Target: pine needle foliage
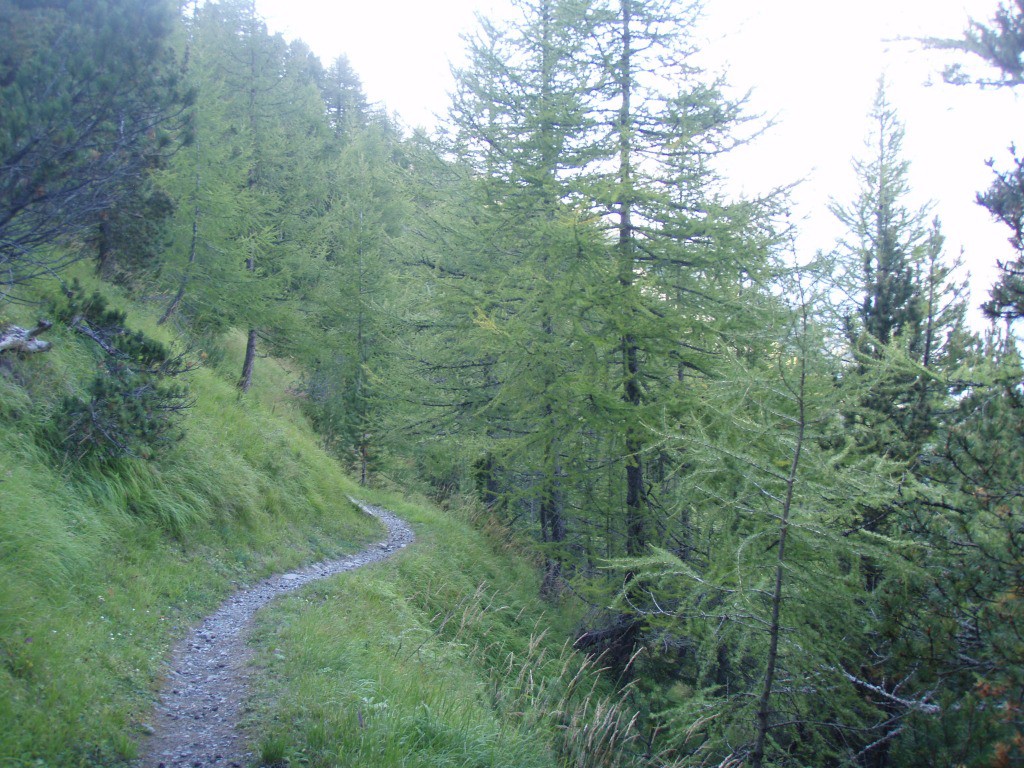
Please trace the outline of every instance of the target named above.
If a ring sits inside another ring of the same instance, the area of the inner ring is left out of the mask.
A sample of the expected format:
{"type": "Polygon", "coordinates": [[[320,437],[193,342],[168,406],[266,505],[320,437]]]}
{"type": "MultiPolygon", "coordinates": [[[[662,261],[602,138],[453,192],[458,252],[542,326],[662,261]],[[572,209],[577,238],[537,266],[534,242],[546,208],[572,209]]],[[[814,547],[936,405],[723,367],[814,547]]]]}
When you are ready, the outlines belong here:
{"type": "Polygon", "coordinates": [[[175,355],[163,344],[137,331],[127,330],[127,313],[109,307],[103,295],[96,291],[86,299],[81,283],[75,281],[69,290],[63,307],[55,308],[59,319],[93,345],[99,358],[100,373],[92,380],[84,397],[66,396],[44,437],[72,463],[93,457],[105,461],[125,458],[151,459],[183,438],[182,414],[192,405],[188,389],[178,378],[192,367],[182,355],[175,355]]]}

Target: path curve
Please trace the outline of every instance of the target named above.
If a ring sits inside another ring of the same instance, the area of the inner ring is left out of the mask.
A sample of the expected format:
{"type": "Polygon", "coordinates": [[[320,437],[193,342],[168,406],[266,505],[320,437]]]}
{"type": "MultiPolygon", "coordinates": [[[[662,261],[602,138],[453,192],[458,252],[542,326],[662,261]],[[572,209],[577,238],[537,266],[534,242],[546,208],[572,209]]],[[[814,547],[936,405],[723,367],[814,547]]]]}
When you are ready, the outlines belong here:
{"type": "Polygon", "coordinates": [[[275,597],[317,580],[383,560],[412,543],[414,536],[409,525],[389,511],[351,498],[360,509],[382,521],[389,532],[385,540],[347,557],[315,564],[299,570],[268,578],[233,595],[175,646],[152,724],[152,734],[142,746],[142,757],[136,764],[141,768],[243,768],[256,757],[238,727],[247,691],[252,650],[247,643],[255,613],[275,597]]]}

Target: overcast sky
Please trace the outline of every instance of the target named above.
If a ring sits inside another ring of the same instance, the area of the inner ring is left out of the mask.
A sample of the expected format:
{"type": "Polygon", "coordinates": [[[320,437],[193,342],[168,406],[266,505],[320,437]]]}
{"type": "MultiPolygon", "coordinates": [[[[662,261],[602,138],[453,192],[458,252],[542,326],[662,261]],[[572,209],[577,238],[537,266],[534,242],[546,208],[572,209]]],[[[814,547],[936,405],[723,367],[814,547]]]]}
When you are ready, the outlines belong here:
{"type": "MultiPolygon", "coordinates": [[[[804,253],[830,248],[841,230],[826,207],[830,197],[849,202],[857,188],[851,158],[864,155],[867,119],[880,74],[888,79],[890,99],[906,124],[905,155],[911,163],[910,181],[920,204],[933,199],[951,252],[964,248],[975,288],[974,305],[985,298],[997,258],[1010,258],[1007,233],[973,202],[975,193],[988,185],[991,174],[984,161],[989,158],[1005,161],[1024,107],[1013,93],[945,85],[939,74],[944,59],[909,40],[922,37],[960,37],[970,16],[987,21],[996,9],[994,0],[706,0],[706,17],[698,33],[705,68],[725,74],[738,91],[752,90],[751,110],[773,117],[777,126],[730,162],[731,187],[738,193],[750,194],[804,179],[794,194],[793,216],[802,233],[796,247],[804,253]]],[[[493,18],[509,12],[506,0],[256,0],[272,31],[303,39],[327,64],[341,53],[348,56],[371,100],[381,102],[407,126],[433,127],[446,110],[451,82],[449,64],[463,61],[461,34],[474,28],[476,11],[493,18]]]]}

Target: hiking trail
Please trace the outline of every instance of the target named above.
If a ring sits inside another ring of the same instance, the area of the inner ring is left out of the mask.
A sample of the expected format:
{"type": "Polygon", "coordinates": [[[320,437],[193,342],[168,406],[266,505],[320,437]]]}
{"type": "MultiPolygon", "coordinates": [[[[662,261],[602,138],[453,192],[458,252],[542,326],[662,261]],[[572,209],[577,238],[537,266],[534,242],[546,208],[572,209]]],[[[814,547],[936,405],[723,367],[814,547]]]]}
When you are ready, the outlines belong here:
{"type": "Polygon", "coordinates": [[[236,592],[176,645],[170,657],[169,667],[152,720],[150,734],[141,746],[138,768],[243,768],[255,759],[249,736],[240,729],[252,668],[253,649],[247,644],[256,612],[277,596],[297,589],[311,582],[384,560],[412,543],[414,535],[410,526],[388,510],[351,498],[362,511],[381,520],[387,528],[387,538],[355,554],[267,578],[253,586],[236,592]]]}

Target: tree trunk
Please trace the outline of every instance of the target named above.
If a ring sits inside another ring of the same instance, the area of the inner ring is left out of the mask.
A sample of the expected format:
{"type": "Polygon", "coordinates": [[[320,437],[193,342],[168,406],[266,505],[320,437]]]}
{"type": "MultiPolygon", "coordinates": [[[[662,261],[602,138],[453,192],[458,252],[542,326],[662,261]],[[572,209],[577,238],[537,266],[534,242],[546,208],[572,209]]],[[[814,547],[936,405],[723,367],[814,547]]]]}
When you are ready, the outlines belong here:
{"type": "Polygon", "coordinates": [[[241,376],[238,383],[239,389],[244,393],[248,392],[251,387],[257,348],[257,339],[258,333],[255,329],[251,329],[248,334],[246,350],[241,376]]]}
{"type": "MultiPolygon", "coordinates": [[[[187,265],[182,274],[177,293],[159,320],[158,325],[164,324],[174,314],[184,297],[189,279],[196,260],[198,242],[199,222],[201,209],[198,204],[194,208],[189,256],[187,265]]],[[[199,192],[199,176],[197,172],[197,197],[199,192]]]]}
{"type": "MultiPolygon", "coordinates": [[[[751,759],[751,768],[762,768],[771,710],[770,706],[778,660],[778,649],[781,632],[781,608],[783,600],[783,586],[786,545],[790,522],[790,518],[806,427],[806,358],[805,353],[800,356],[801,369],[796,391],[798,410],[798,430],[789,472],[786,483],[786,494],[783,502],[779,526],[774,583],[771,601],[771,617],[769,625],[769,650],[765,668],[765,675],[756,715],[756,737],[751,759]]],[[[806,306],[802,320],[804,335],[807,330],[806,306]]]]}
{"type": "MultiPolygon", "coordinates": [[[[632,300],[635,236],[632,224],[632,211],[634,200],[632,165],[632,99],[633,93],[632,0],[620,0],[622,52],[619,67],[620,108],[617,126],[620,158],[619,175],[620,194],[619,199],[618,245],[619,255],[619,283],[627,291],[626,302],[632,300]]],[[[626,495],[626,551],[629,556],[638,556],[644,553],[647,544],[644,508],[645,497],[642,452],[643,447],[634,418],[627,416],[625,445],[626,495]]],[[[634,409],[641,405],[643,398],[639,382],[640,374],[639,348],[635,337],[629,330],[621,336],[620,344],[623,361],[624,385],[623,400],[634,409]]]]}
{"type": "Polygon", "coordinates": [[[11,351],[24,354],[38,353],[48,351],[52,345],[49,341],[38,340],[38,335],[52,328],[52,323],[42,319],[35,328],[29,330],[16,326],[0,328],[0,353],[11,351]]]}

